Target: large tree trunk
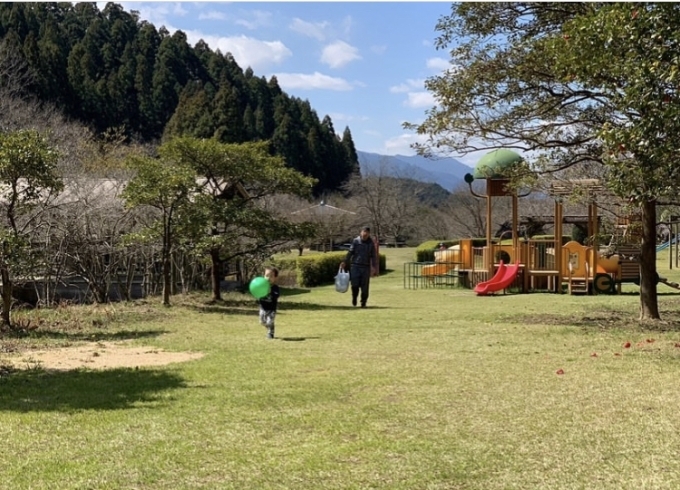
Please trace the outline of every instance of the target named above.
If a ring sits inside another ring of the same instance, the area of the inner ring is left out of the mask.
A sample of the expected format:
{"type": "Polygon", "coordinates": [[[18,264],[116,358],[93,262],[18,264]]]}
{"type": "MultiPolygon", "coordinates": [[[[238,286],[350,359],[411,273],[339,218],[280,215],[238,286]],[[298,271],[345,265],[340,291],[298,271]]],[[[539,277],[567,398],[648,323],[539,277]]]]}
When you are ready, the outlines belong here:
{"type": "Polygon", "coordinates": [[[656,254],[656,201],[648,201],[643,203],[641,207],[642,229],[642,241],[640,259],[640,319],[660,319],[658,307],[657,287],[656,254]]]}
{"type": "Polygon", "coordinates": [[[212,296],[213,301],[217,301],[221,299],[221,291],[220,287],[221,279],[221,263],[218,250],[214,249],[210,251],[211,263],[211,274],[212,296]]]}
{"type": "Polygon", "coordinates": [[[8,327],[11,327],[10,314],[12,303],[12,282],[10,278],[9,271],[5,265],[0,268],[0,273],[2,280],[2,318],[2,324],[8,327]]]}

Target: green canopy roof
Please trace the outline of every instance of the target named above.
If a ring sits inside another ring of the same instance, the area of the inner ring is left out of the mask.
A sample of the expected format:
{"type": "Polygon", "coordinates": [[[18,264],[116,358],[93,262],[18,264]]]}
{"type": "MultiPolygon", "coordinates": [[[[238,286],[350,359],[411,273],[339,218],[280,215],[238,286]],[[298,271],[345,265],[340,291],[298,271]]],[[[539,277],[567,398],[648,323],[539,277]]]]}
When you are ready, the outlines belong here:
{"type": "Polygon", "coordinates": [[[503,173],[524,159],[514,151],[503,149],[498,149],[490,152],[482,157],[475,167],[473,175],[477,179],[484,179],[499,178],[503,177],[503,173]]]}

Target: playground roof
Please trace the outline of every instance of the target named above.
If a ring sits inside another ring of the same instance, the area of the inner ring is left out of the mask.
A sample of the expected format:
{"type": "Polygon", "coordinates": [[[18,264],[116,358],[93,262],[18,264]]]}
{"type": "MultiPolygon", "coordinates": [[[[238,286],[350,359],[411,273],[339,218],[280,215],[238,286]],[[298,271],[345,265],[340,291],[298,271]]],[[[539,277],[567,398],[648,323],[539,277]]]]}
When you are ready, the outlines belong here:
{"type": "MultiPolygon", "coordinates": [[[[547,215],[543,216],[520,216],[519,225],[525,225],[538,222],[545,224],[554,224],[554,215],[547,215]]],[[[588,224],[588,215],[564,215],[562,221],[565,224],[588,224]]],[[[602,222],[602,216],[598,216],[598,220],[602,222]]]]}
{"type": "Polygon", "coordinates": [[[589,193],[597,192],[603,194],[608,192],[606,188],[600,183],[599,179],[571,179],[552,183],[551,182],[549,194],[552,196],[559,196],[570,195],[577,191],[585,191],[589,193]]]}
{"type": "Polygon", "coordinates": [[[479,161],[475,167],[473,174],[476,179],[488,179],[501,178],[506,170],[523,160],[523,157],[513,151],[505,149],[497,149],[485,154],[479,161]]]}

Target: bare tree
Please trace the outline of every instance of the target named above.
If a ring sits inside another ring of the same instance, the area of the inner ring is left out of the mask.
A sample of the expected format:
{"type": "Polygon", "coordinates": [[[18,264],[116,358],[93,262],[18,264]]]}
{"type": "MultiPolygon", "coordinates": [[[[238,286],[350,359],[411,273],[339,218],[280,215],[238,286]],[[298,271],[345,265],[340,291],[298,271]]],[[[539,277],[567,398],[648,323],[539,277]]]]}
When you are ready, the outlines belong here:
{"type": "Polygon", "coordinates": [[[313,236],[305,240],[298,240],[294,245],[298,250],[299,254],[302,255],[303,249],[314,244],[321,244],[323,251],[331,248],[332,244],[340,240],[344,240],[354,232],[354,223],[356,219],[356,213],[350,209],[352,205],[348,200],[337,194],[331,194],[323,197],[321,201],[313,202],[294,196],[273,196],[271,204],[290,213],[290,219],[297,223],[306,223],[313,226],[314,231],[313,236]]]}
{"type": "Polygon", "coordinates": [[[373,230],[373,234],[381,240],[391,239],[396,243],[401,237],[415,230],[421,207],[418,196],[427,184],[417,181],[412,175],[402,172],[390,171],[387,160],[382,158],[377,169],[366,171],[363,176],[354,175],[345,186],[345,190],[350,193],[357,209],[358,217],[371,223],[373,230]]]}

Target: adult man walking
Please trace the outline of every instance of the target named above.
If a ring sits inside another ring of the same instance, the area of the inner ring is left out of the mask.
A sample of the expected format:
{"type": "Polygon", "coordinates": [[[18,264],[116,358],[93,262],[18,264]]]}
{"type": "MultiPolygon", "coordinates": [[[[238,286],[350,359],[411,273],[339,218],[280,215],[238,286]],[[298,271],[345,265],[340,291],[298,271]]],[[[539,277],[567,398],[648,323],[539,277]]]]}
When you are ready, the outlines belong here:
{"type": "Polygon", "coordinates": [[[370,235],[370,227],[364,226],[359,234],[352,242],[346,257],[341,265],[344,269],[347,261],[351,263],[350,273],[352,300],[353,306],[357,306],[357,300],[360,290],[361,294],[360,300],[362,309],[366,307],[366,303],[369,295],[369,287],[372,264],[377,262],[375,247],[374,243],[370,235]]]}

